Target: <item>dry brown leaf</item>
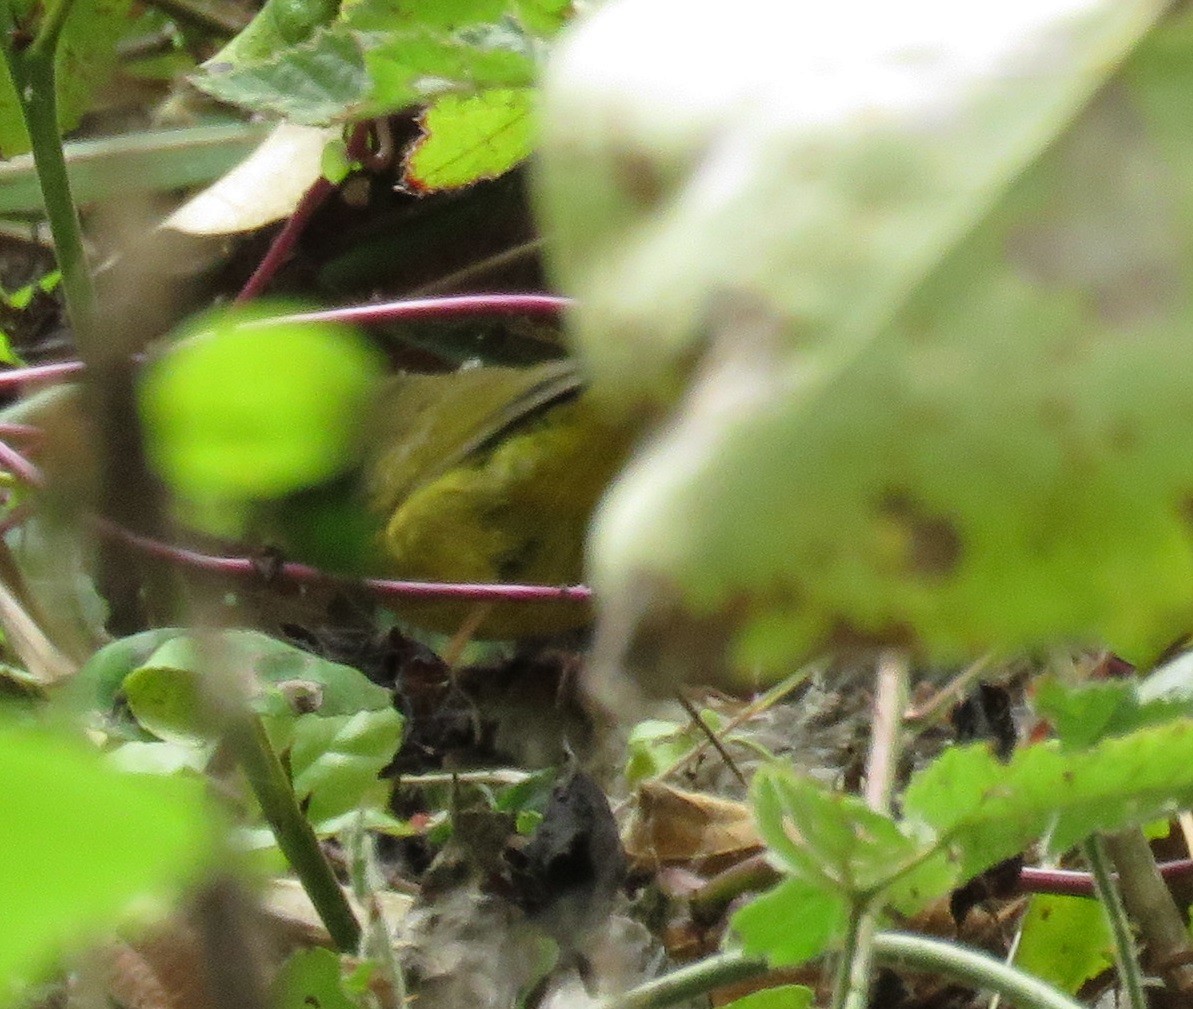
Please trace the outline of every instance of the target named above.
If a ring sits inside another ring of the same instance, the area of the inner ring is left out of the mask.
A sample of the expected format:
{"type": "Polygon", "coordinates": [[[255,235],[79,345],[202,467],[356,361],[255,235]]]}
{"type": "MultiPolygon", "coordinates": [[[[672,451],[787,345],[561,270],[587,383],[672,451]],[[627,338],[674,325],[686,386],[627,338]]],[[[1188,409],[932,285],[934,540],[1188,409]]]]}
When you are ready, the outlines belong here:
{"type": "Polygon", "coordinates": [[[687,791],[657,782],[646,782],[638,790],[634,810],[623,839],[627,854],[638,870],[654,870],[669,864],[695,864],[706,871],[718,871],[761,850],[764,845],[756,830],[750,808],[745,804],[700,793],[687,791]]]}

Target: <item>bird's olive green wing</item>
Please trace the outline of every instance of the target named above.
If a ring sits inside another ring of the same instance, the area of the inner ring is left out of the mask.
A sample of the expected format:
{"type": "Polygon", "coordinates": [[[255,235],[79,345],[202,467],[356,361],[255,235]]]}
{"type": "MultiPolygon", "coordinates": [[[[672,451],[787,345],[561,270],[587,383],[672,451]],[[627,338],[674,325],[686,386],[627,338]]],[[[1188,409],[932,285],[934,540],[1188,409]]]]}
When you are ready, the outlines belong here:
{"type": "Polygon", "coordinates": [[[556,361],[529,368],[488,367],[463,370],[445,375],[396,375],[387,381],[378,396],[368,440],[371,447],[367,464],[366,493],[371,507],[379,514],[389,513],[418,488],[438,478],[475,454],[492,447],[513,430],[553,406],[576,396],[582,383],[573,361],[556,361]]]}

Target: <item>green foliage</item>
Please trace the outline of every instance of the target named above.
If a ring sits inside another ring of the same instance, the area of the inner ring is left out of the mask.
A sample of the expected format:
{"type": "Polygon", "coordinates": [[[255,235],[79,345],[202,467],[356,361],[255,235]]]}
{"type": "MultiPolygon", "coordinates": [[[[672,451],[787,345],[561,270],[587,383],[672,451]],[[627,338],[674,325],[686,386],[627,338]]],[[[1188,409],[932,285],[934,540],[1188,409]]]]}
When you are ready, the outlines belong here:
{"type": "Polygon", "coordinates": [[[420,120],[423,136],[410,151],[406,160],[404,182],[416,190],[429,191],[456,188],[502,174],[529,156],[533,144],[532,119],[534,92],[527,88],[515,89],[493,89],[472,97],[443,96],[430,105],[420,120]]]}
{"type": "Polygon", "coordinates": [[[732,928],[742,941],[744,950],[751,955],[765,956],[775,966],[801,964],[829,949],[844,933],[848,907],[845,896],[799,878],[788,878],[769,891],[739,909],[730,920],[732,928]]]}
{"type": "Polygon", "coordinates": [[[792,878],[735,915],[734,925],[750,953],[764,954],[777,963],[793,963],[829,948],[851,907],[876,905],[912,915],[960,881],[970,878],[1046,836],[1050,849],[1061,853],[1095,832],[1121,829],[1188,806],[1193,800],[1193,721],[1179,719],[1104,739],[1084,751],[1042,744],[1025,748],[1003,764],[984,746],[956,747],[913,776],[902,798],[903,816],[898,822],[868,809],[858,798],[834,793],[784,768],[764,768],[755,777],[751,794],[759,829],[772,855],[792,878]]]}
{"type": "Polygon", "coordinates": [[[313,1005],[322,1009],[358,1009],[358,1005],[345,990],[339,955],[328,949],[307,949],[293,953],[285,962],[274,981],[272,1005],[277,1009],[308,1009],[313,1005]]]}
{"type": "Polygon", "coordinates": [[[81,938],[84,931],[106,925],[140,896],[176,888],[207,862],[214,838],[201,783],[126,774],[109,767],[98,754],[73,742],[44,733],[10,728],[0,729],[0,773],[6,783],[0,805],[0,840],[5,854],[0,864],[0,886],[7,911],[0,918],[0,985],[7,991],[13,982],[31,977],[63,943],[81,938]]]}
{"type": "Polygon", "coordinates": [[[725,1003],[723,1009],[807,1009],[811,1004],[815,993],[811,989],[801,985],[786,984],[762,989],[725,1003]]]}
{"type": "Polygon", "coordinates": [[[401,739],[403,719],[391,706],[381,710],[362,711],[349,715],[328,716],[309,714],[300,716],[294,724],[290,758],[295,793],[300,802],[305,802],[308,817],[317,824],[351,812],[364,801],[371,800],[373,805],[383,804],[387,786],[377,778],[382,769],[392,761],[401,739]]]}
{"type": "MultiPolygon", "coordinates": [[[[359,419],[374,394],[381,367],[378,354],[350,328],[333,324],[256,324],[261,318],[277,313],[277,306],[212,313],[187,325],[174,345],[148,368],[139,391],[148,447],[154,465],[180,498],[214,507],[244,505],[254,500],[279,496],[344,472],[357,461],[359,419]]],[[[206,517],[213,524],[228,517],[217,512],[206,517]]]]}
{"type": "MultiPolygon", "coordinates": [[[[130,22],[131,0],[79,0],[73,4],[65,24],[55,58],[59,127],[64,132],[74,128],[93,100],[96,93],[110,77],[116,65],[116,45],[126,32],[130,22]]],[[[7,159],[30,151],[30,143],[11,69],[7,65],[0,72],[0,157],[7,159]]],[[[35,32],[40,22],[33,12],[41,9],[25,0],[12,4],[12,17],[35,32]]]]}
{"type": "MultiPolygon", "coordinates": [[[[631,787],[644,780],[653,777],[674,764],[707,738],[694,725],[655,719],[647,719],[635,725],[626,740],[627,759],[625,773],[627,783],[631,787]]],[[[719,731],[721,721],[716,712],[706,708],[699,714],[712,732],[719,731]]]]}
{"type": "Polygon", "coordinates": [[[533,141],[532,116],[539,52],[570,14],[570,3],[502,0],[463,0],[451,3],[397,3],[393,0],[350,0],[339,9],[323,0],[269,0],[247,30],[205,65],[194,83],[214,96],[256,111],[281,115],[294,122],[319,125],[429,105],[423,119],[424,136],[407,155],[406,184],[422,191],[459,187],[503,173],[529,155],[533,141]]]}
{"type": "Polygon", "coordinates": [[[1104,640],[1128,657],[1154,654],[1186,626],[1193,604],[1193,530],[1186,516],[1193,469],[1173,426],[1193,413],[1188,340],[1191,120],[1178,111],[1193,81],[1191,16],[1142,2],[1084,5],[1080,24],[1037,7],[991,8],[982,57],[941,93],[932,75],[970,44],[937,33],[939,10],[923,4],[883,11],[891,45],[922,44],[935,54],[896,96],[880,84],[889,53],[855,48],[855,33],[830,13],[820,28],[772,33],[798,50],[767,60],[745,14],[679,46],[667,44],[682,3],[611,3],[568,42],[547,80],[540,199],[560,281],[579,298],[573,334],[598,394],[617,405],[672,399],[711,332],[715,338],[682,411],[607,496],[591,533],[591,581],[620,626],[607,625],[609,647],[627,647],[638,632],[656,656],[691,637],[682,617],[721,625],[731,662],[778,667],[840,636],[911,647],[930,659],[950,660],[1057,639],[1104,640]],[[725,91],[679,86],[727,51],[738,55],[725,91]],[[614,49],[627,37],[673,57],[642,65],[614,49]],[[835,95],[841,106],[802,105],[799,95],[835,95]],[[1057,42],[1045,58],[1034,46],[1044,32],[1057,42]],[[857,80],[856,94],[831,82],[857,80]],[[711,194],[710,179],[734,180],[711,194]]]}
{"type": "Polygon", "coordinates": [[[1113,965],[1112,942],[1103,908],[1098,902],[1083,898],[1054,895],[1033,895],[1024,919],[1016,963],[1019,968],[1034,975],[1068,993],[1076,993],[1083,983],[1113,965]]]}

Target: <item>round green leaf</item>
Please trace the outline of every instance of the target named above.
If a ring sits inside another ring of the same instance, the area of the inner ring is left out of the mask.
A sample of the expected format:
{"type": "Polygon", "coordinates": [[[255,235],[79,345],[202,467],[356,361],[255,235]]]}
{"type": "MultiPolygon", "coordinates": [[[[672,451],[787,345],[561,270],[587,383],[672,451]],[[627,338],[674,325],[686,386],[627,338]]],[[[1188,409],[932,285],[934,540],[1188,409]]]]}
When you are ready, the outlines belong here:
{"type": "Polygon", "coordinates": [[[360,421],[382,369],[378,353],[351,328],[329,323],[292,324],[261,321],[267,310],[255,305],[252,311],[232,310],[215,313],[189,328],[184,337],[148,368],[141,390],[141,403],[152,461],[171,487],[183,497],[198,500],[219,499],[237,501],[277,497],[331,477],[349,468],[357,456],[360,421]]]}

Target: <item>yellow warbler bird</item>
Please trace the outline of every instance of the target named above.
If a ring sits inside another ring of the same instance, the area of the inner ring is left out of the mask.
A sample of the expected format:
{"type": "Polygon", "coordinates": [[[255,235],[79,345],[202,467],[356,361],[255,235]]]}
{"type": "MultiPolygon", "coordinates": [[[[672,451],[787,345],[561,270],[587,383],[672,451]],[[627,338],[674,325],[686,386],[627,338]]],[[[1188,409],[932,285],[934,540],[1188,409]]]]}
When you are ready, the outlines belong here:
{"type": "MultiPolygon", "coordinates": [[[[624,462],[634,437],[629,425],[612,422],[583,393],[581,380],[571,362],[553,362],[527,368],[476,367],[444,375],[397,374],[384,382],[367,423],[364,459],[360,470],[331,484],[293,495],[269,506],[266,529],[294,556],[330,568],[396,578],[450,582],[568,584],[581,580],[587,524],[602,492],[624,462]]],[[[479,629],[482,636],[508,638],[543,635],[578,626],[589,617],[581,603],[502,603],[496,604],[479,629]]],[[[448,633],[460,627],[476,604],[434,601],[399,604],[398,613],[418,625],[448,633]]]]}

